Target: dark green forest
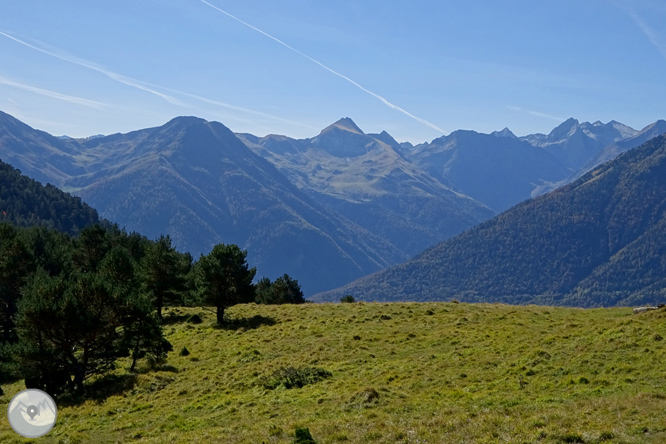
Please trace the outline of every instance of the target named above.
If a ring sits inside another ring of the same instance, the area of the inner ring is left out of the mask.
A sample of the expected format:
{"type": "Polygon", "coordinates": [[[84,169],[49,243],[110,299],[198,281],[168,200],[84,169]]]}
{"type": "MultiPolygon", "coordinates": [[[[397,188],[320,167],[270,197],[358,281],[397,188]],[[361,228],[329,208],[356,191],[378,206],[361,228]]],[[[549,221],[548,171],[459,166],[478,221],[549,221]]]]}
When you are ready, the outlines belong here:
{"type": "Polygon", "coordinates": [[[65,393],[80,396],[85,394],[86,380],[115,370],[120,358],[127,358],[130,371],[135,371],[138,362],[144,360],[151,369],[161,365],[172,347],[163,334],[163,308],[170,305],[195,305],[217,311],[217,323],[225,324],[224,310],[232,305],[257,301],[261,303],[304,303],[298,282],[286,275],[273,282],[266,278],[261,279],[261,291],[257,293],[253,280],[257,271],[246,263],[247,252],[234,245],[219,244],[195,262],[190,254],[177,251],[168,235],[150,240],[138,233],[129,233],[108,221],[100,225],[96,211],[75,198],[51,186],[44,186],[2,163],[2,200],[7,216],[0,223],[0,384],[22,378],[27,387],[44,389],[55,396],[65,393]],[[301,299],[294,298],[291,293],[301,294],[301,299]]]}
{"type": "Polygon", "coordinates": [[[39,225],[49,227],[65,233],[76,234],[83,228],[94,224],[107,223],[106,221],[101,221],[96,210],[84,203],[79,198],[63,192],[51,184],[44,186],[39,182],[21,174],[21,171],[0,160],[0,222],[8,222],[17,226],[26,227],[39,225]]]}
{"type": "Polygon", "coordinates": [[[346,293],[361,301],[447,301],[453,299],[469,302],[499,302],[518,304],[562,305],[584,307],[650,304],[666,301],[666,137],[662,136],[626,153],[588,173],[576,181],[545,195],[522,202],[506,212],[422,253],[410,261],[363,278],[340,289],[314,296],[316,301],[336,301],[346,293]]]}

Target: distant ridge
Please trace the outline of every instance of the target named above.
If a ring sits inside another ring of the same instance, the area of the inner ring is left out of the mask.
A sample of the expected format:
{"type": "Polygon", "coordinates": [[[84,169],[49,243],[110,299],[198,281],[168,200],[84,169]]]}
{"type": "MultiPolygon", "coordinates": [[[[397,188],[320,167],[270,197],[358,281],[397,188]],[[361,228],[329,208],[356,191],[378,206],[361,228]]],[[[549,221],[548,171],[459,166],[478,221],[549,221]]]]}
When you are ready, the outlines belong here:
{"type": "Polygon", "coordinates": [[[333,291],[326,292],[313,296],[314,301],[335,301],[349,293],[357,299],[369,301],[446,301],[454,298],[470,302],[502,302],[514,304],[529,303],[586,307],[624,305],[653,304],[666,301],[666,210],[666,136],[660,136],[593,170],[574,182],[546,195],[522,203],[500,215],[448,241],[438,244],[409,261],[363,278],[333,291]]]}
{"type": "Polygon", "coordinates": [[[581,122],[571,118],[546,135],[515,136],[508,128],[489,134],[461,130],[422,144],[398,143],[387,131],[367,135],[350,117],[343,117],[310,139],[293,139],[279,134],[260,137],[249,134],[234,134],[222,124],[191,116],[176,118],[159,127],[84,139],[62,139],[34,129],[0,111],[0,157],[30,177],[78,195],[98,208],[101,215],[150,237],[169,233],[178,249],[198,255],[220,242],[239,244],[259,268],[259,275],[275,278],[287,272],[300,281],[307,295],[337,287],[361,276],[398,263],[489,218],[526,199],[574,180],[586,171],[666,130],[660,121],[639,132],[617,122],[581,122]]]}

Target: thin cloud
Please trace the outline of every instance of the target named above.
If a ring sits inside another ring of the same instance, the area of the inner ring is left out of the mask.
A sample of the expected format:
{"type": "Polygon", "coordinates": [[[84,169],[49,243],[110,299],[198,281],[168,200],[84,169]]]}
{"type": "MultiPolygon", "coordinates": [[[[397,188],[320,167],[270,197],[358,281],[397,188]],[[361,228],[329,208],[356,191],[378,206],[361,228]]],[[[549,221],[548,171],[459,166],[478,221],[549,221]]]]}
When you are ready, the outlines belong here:
{"type": "Polygon", "coordinates": [[[147,85],[158,88],[203,102],[217,106],[258,116],[272,119],[295,125],[306,127],[312,129],[317,129],[314,127],[298,122],[293,121],[269,114],[254,110],[233,105],[204,97],[189,93],[153,84],[149,83],[144,83],[147,85]]]}
{"type": "Polygon", "coordinates": [[[225,11],[205,0],[201,0],[201,2],[233,19],[255,31],[260,33],[314,63],[333,74],[349,82],[363,91],[379,100],[389,107],[400,112],[425,125],[442,133],[445,131],[434,124],[426,120],[412,114],[400,107],[390,102],[383,97],[365,88],[356,82],[342,74],[334,70],[317,60],[301,52],[289,45],[273,36],[225,11]]]}
{"type": "MultiPolygon", "coordinates": [[[[2,77],[0,77],[0,84],[7,85],[16,88],[28,91],[44,96],[49,97],[63,101],[93,108],[98,109],[108,106],[103,103],[90,100],[74,96],[67,95],[15,82],[2,77]]],[[[7,97],[7,100],[15,104],[17,103],[7,97]]]]}
{"type": "Polygon", "coordinates": [[[662,56],[666,59],[666,41],[660,33],[645,22],[641,16],[633,9],[629,6],[614,2],[616,6],[625,12],[645,35],[653,46],[660,52],[662,56]]]}
{"type": "Polygon", "coordinates": [[[513,111],[526,113],[535,116],[548,119],[559,122],[565,121],[566,119],[541,112],[530,110],[526,110],[520,107],[508,105],[506,108],[513,111]]]}
{"type": "Polygon", "coordinates": [[[90,62],[72,56],[60,54],[54,51],[49,51],[26,42],[4,32],[0,31],[0,35],[4,36],[14,41],[32,49],[64,61],[84,67],[97,72],[101,73],[115,81],[150,93],[158,96],[172,104],[185,107],[186,105],[175,98],[157,91],[148,87],[144,82],[124,76],[97,66],[90,62]]]}
{"type": "Polygon", "coordinates": [[[292,124],[304,126],[311,128],[311,126],[285,119],[276,116],[210,99],[196,95],[131,78],[114,72],[98,66],[91,62],[69,55],[64,54],[59,50],[47,50],[26,42],[4,32],[0,31],[0,35],[4,36],[27,47],[56,58],[101,73],[115,81],[125,85],[133,87],[158,96],[172,104],[186,108],[192,107],[172,96],[156,90],[156,88],[217,106],[229,109],[276,120],[292,124]]]}

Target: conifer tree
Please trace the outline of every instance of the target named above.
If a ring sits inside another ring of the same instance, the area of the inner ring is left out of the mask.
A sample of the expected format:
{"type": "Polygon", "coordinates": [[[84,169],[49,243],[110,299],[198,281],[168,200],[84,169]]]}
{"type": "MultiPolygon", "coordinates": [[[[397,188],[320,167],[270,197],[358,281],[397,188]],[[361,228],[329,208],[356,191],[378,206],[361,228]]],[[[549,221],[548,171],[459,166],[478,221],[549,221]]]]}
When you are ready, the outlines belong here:
{"type": "Polygon", "coordinates": [[[191,256],[178,253],[171,244],[171,237],[167,236],[161,236],[147,248],[146,254],[142,261],[142,271],[145,288],[152,295],[154,304],[157,310],[158,317],[162,319],[162,309],[165,304],[171,302],[182,302],[182,297],[188,289],[186,277],[191,267],[191,256]]]}
{"type": "Polygon", "coordinates": [[[246,260],[247,252],[235,245],[217,244],[207,256],[202,255],[196,265],[195,272],[195,282],[197,293],[201,301],[216,308],[217,321],[220,325],[224,323],[224,313],[225,309],[236,304],[253,302],[255,296],[252,281],[256,273],[256,268],[249,268],[246,260]]]}
{"type": "Polygon", "coordinates": [[[305,298],[298,281],[292,278],[287,274],[276,279],[272,284],[268,278],[262,278],[256,286],[256,302],[264,304],[298,304],[305,303],[305,298]]]}

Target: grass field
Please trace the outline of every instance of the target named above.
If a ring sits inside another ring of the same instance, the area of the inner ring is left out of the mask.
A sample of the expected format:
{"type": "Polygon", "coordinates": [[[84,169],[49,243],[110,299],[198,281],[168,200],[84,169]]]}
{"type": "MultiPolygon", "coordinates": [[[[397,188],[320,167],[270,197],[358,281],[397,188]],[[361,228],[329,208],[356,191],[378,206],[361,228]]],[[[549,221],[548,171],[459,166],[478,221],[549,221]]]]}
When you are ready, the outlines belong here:
{"type": "MultiPolygon", "coordinates": [[[[60,405],[57,426],[39,442],[70,443],[84,442],[191,443],[291,443],[297,427],[308,427],[317,443],[666,443],[666,312],[661,310],[634,316],[628,308],[587,310],[549,307],[451,303],[358,303],[279,306],[239,305],[228,310],[229,326],[218,329],[211,313],[201,309],[169,309],[165,331],[174,348],[166,363],[156,371],[145,369],[133,376],[127,373],[122,363],[113,377],[93,382],[90,391],[94,398],[78,404],[60,405]],[[313,367],[328,371],[332,376],[299,388],[286,388],[272,372],[285,367],[313,367]],[[189,314],[201,314],[203,322],[196,325],[185,320],[189,314]]],[[[0,442],[29,442],[12,433],[5,416],[0,426],[0,442]]],[[[25,386],[19,382],[4,387],[3,406],[25,386]]]]}

